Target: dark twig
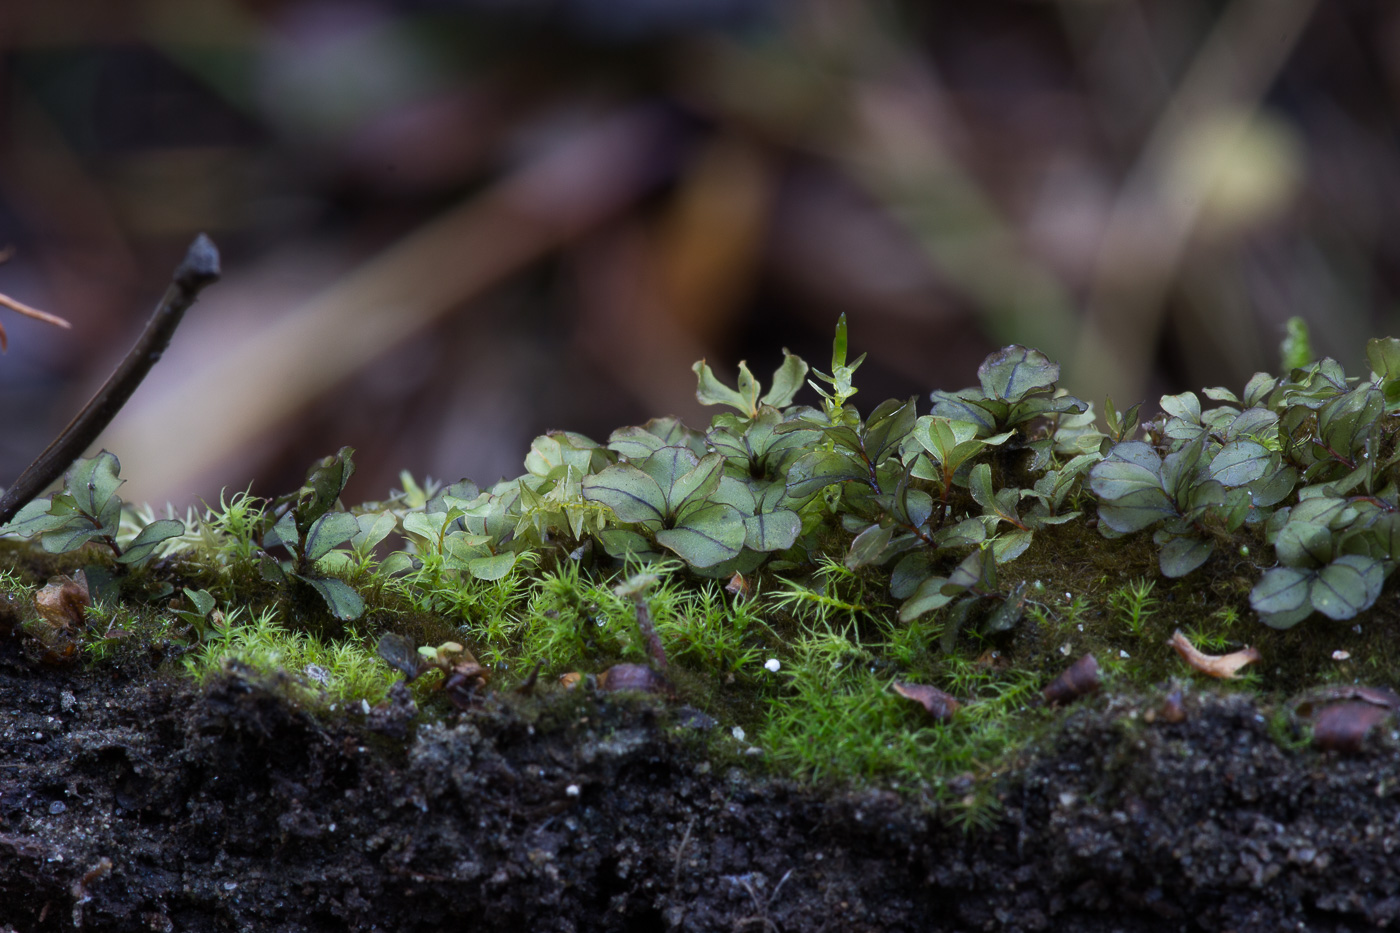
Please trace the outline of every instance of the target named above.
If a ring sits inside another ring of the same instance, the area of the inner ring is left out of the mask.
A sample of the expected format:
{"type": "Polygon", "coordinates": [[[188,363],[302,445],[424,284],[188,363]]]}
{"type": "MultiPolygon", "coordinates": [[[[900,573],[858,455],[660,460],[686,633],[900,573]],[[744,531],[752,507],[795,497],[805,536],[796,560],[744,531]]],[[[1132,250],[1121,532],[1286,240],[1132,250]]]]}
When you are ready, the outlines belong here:
{"type": "Polygon", "coordinates": [[[219,251],[206,235],[200,234],[193,242],[175,273],[171,284],[134,346],[103,385],[58,436],[21,474],[0,498],[0,525],[8,523],[16,513],[61,475],[101,433],[125,404],[168,346],[179,323],[202,289],[220,277],[219,251]]]}

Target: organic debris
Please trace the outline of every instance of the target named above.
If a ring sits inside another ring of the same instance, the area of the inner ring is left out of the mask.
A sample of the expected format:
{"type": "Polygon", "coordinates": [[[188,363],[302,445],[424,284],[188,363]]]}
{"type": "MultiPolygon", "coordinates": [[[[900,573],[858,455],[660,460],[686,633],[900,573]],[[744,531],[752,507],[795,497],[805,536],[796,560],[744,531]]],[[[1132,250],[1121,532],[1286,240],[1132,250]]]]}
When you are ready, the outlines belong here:
{"type": "Polygon", "coordinates": [[[1230,679],[1237,679],[1240,668],[1260,660],[1261,656],[1257,649],[1250,647],[1222,656],[1208,655],[1199,651],[1180,630],[1176,630],[1168,642],[1192,668],[1215,678],[1230,679]]]}
{"type": "Polygon", "coordinates": [[[891,687],[896,693],[921,705],[932,719],[940,723],[950,722],[962,705],[954,696],[935,687],[919,684],[894,682],[891,687]]]}
{"type": "Polygon", "coordinates": [[[1045,701],[1052,706],[1064,704],[1097,691],[1101,685],[1100,670],[1096,658],[1091,654],[1085,654],[1042,690],[1045,701]]]}

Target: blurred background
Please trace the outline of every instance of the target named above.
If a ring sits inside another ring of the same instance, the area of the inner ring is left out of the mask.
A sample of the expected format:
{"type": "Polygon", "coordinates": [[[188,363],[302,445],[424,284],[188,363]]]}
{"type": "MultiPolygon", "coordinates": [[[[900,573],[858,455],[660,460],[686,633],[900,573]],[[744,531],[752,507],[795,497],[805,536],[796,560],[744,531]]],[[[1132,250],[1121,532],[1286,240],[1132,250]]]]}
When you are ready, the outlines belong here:
{"type": "Polygon", "coordinates": [[[487,483],[519,473],[532,436],[559,427],[604,439],[612,428],[669,412],[703,425],[690,363],[705,356],[728,381],[741,358],[765,378],[788,347],[825,369],[836,316],[848,314],[853,353],[868,351],[856,404],[971,385],[982,356],[1005,343],[1033,344],[1064,364],[1061,384],[1102,408],[1209,385],[1240,387],[1254,370],[1275,369],[1285,320],[1301,314],[1319,351],[1360,369],[1367,336],[1400,333],[1400,5],[1374,0],[1048,0],[1011,3],[736,0],[9,0],[0,5],[0,244],[14,249],[0,273],[0,292],[72,320],[66,332],[0,312],[11,346],[0,362],[0,485],[12,479],[84,402],[134,340],[194,234],[207,231],[222,249],[224,276],[190,313],[168,353],[101,442],[122,459],[127,498],[184,506],[248,484],[265,496],[296,488],[312,460],[349,444],[359,451],[350,500],[384,497],[401,471],[487,483]]]}

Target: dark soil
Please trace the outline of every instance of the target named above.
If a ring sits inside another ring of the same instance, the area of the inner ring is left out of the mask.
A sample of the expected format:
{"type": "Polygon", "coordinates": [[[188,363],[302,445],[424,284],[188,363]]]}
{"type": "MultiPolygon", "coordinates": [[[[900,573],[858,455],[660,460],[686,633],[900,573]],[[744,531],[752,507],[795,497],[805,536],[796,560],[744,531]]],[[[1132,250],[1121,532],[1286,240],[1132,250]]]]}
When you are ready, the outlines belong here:
{"type": "Polygon", "coordinates": [[[1358,931],[1383,927],[1400,915],[1400,777],[1393,734],[1372,735],[1366,752],[1350,757],[1283,749],[1270,738],[1265,716],[1243,696],[1188,696],[1185,722],[1148,724],[1140,714],[1159,699],[1097,698],[1067,712],[1047,747],[994,785],[1002,803],[990,828],[964,832],[891,792],[819,792],[706,761],[672,709],[646,698],[599,700],[583,693],[528,700],[488,698],[479,709],[396,738],[394,717],[378,717],[381,731],[317,719],[284,703],[276,686],[235,670],[206,690],[95,673],[38,669],[15,653],[0,661],[0,925],[7,930],[306,931],[553,930],[1358,931]]]}

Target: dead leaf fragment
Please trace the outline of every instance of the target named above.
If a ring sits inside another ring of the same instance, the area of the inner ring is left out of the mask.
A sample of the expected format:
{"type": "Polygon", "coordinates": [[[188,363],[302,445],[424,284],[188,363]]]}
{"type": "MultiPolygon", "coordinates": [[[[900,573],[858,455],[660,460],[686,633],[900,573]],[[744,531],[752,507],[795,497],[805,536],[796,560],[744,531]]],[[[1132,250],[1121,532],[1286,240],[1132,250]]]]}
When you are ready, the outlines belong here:
{"type": "Polygon", "coordinates": [[[745,579],[740,572],[736,571],[731,577],[725,587],[726,591],[741,598],[747,598],[750,592],[750,584],[745,579]]]}
{"type": "Polygon", "coordinates": [[[932,719],[940,723],[946,723],[952,720],[962,705],[954,696],[933,686],[920,684],[894,682],[891,687],[896,693],[921,705],[932,719]]]}
{"type": "Polygon", "coordinates": [[[85,624],[85,610],[92,602],[84,577],[80,572],[76,578],[61,576],[51,578],[48,584],[37,591],[34,596],[34,605],[41,617],[53,627],[60,630],[74,631],[82,629],[85,624]]]}
{"type": "Polygon", "coordinates": [[[1313,742],[1319,749],[1347,754],[1359,753],[1364,745],[1365,738],[1372,728],[1392,715],[1393,709],[1365,702],[1349,701],[1334,704],[1319,709],[1313,718],[1313,742]]]}
{"type": "Polygon", "coordinates": [[[1205,654],[1199,651],[1180,630],[1176,630],[1168,642],[1193,669],[1213,677],[1227,679],[1236,679],[1240,668],[1260,660],[1261,656],[1257,649],[1250,647],[1230,654],[1218,656],[1205,654]]]}
{"type": "Polygon", "coordinates": [[[1101,684],[1099,666],[1093,654],[1089,653],[1080,658],[1043,689],[1042,693],[1047,703],[1053,706],[1069,702],[1098,690],[1101,684]]]}

